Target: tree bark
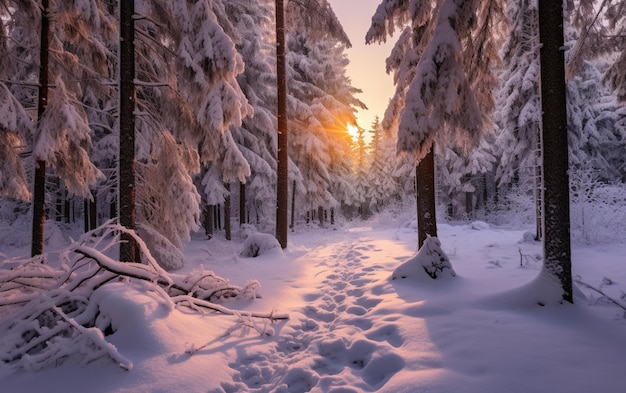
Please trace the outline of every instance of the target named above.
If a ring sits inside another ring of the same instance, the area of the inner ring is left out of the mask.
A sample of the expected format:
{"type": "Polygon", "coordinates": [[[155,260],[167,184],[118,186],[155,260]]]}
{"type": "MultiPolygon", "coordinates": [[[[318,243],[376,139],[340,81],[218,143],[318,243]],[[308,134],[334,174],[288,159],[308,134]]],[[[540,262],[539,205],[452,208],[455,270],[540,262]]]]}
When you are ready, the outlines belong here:
{"type": "Polygon", "coordinates": [[[212,205],[208,205],[205,207],[204,214],[204,218],[205,234],[207,235],[208,239],[212,238],[214,234],[215,222],[214,215],[215,207],[212,205]]]}
{"type": "Polygon", "coordinates": [[[64,208],[63,212],[64,218],[65,223],[69,223],[74,221],[72,219],[71,208],[71,203],[68,191],[67,190],[63,190],[63,200],[64,208]]]}
{"type": "MultiPolygon", "coordinates": [[[[119,111],[119,181],[118,187],[119,197],[119,220],[121,225],[129,229],[135,229],[135,117],[134,113],[136,97],[134,81],[135,73],[135,54],[134,41],[135,37],[134,10],[134,0],[120,0],[120,90],[119,111]]],[[[122,234],[122,241],[120,245],[120,261],[139,262],[138,248],[134,239],[126,234],[122,234]]]]}
{"type": "Polygon", "coordinates": [[[294,230],[295,226],[295,198],[296,186],[296,182],[295,179],[292,183],[292,187],[291,214],[291,222],[290,227],[293,231],[294,230]]]}
{"type": "Polygon", "coordinates": [[[561,1],[540,0],[538,4],[540,39],[541,45],[540,54],[542,115],[543,131],[542,135],[543,147],[543,174],[544,258],[543,272],[554,276],[560,283],[563,293],[563,300],[573,303],[573,290],[572,286],[569,199],[568,156],[566,97],[564,59],[563,10],[561,1]]]}
{"type": "Polygon", "coordinates": [[[232,240],[231,221],[231,203],[230,184],[225,184],[225,187],[228,193],[225,199],[224,204],[224,220],[225,236],[226,240],[232,240]]]}
{"type": "MultiPolygon", "coordinates": [[[[44,231],[46,218],[45,213],[45,192],[46,170],[46,162],[36,158],[34,177],[33,203],[32,207],[33,213],[31,247],[31,256],[42,255],[44,247],[44,231]]],[[[40,51],[39,81],[37,114],[38,112],[38,121],[41,121],[48,102],[49,78],[48,66],[49,60],[50,22],[49,15],[49,0],[42,0],[41,5],[41,18],[40,51]]]]}
{"type": "Polygon", "coordinates": [[[285,45],[285,21],[284,4],[283,0],[276,0],[276,40],[277,76],[277,96],[278,146],[277,169],[277,197],[276,220],[276,238],[284,250],[287,246],[288,230],[288,147],[287,120],[287,108],[286,103],[287,97],[285,45]]]}
{"type": "Polygon", "coordinates": [[[247,223],[246,204],[246,184],[242,183],[240,183],[239,205],[239,216],[240,226],[246,223],[247,223]]]}
{"type": "Polygon", "coordinates": [[[320,227],[324,228],[324,210],[322,206],[319,206],[317,210],[318,219],[319,221],[320,227]]]}
{"type": "Polygon", "coordinates": [[[89,200],[89,204],[90,210],[89,208],[90,224],[90,230],[96,229],[97,225],[97,193],[96,189],[91,191],[93,200],[89,200]]]}
{"type": "Polygon", "coordinates": [[[536,138],[537,138],[536,144],[537,150],[535,151],[534,164],[534,191],[535,199],[536,221],[536,231],[535,240],[537,241],[543,239],[543,203],[542,199],[543,187],[542,189],[543,179],[541,161],[542,149],[541,132],[537,132],[536,138]]]}
{"type": "Polygon", "coordinates": [[[420,161],[416,167],[416,186],[418,229],[418,248],[421,248],[428,236],[437,237],[436,213],[435,204],[435,185],[434,150],[434,146],[431,146],[428,154],[420,161]]]}

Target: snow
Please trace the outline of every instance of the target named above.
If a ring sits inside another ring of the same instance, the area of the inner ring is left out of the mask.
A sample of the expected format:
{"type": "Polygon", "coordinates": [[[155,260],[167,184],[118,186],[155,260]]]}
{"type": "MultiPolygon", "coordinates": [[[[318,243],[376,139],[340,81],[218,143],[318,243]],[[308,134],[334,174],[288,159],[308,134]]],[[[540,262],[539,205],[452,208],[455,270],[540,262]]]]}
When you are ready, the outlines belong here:
{"type": "MultiPolygon", "coordinates": [[[[391,279],[393,270],[415,258],[416,235],[412,211],[398,216],[384,215],[368,221],[356,221],[330,229],[300,228],[300,232],[290,233],[289,247],[282,252],[262,253],[253,259],[240,256],[243,240],[226,241],[219,233],[211,241],[196,233],[185,249],[187,264],[175,273],[183,275],[201,266],[241,286],[252,279],[260,282],[259,298],[252,301],[226,301],[224,305],[239,312],[232,316],[215,313],[199,314],[174,306],[159,293],[147,291],[141,284],[118,282],[108,284],[96,290],[103,326],[110,322],[116,333],[104,337],[133,367],[128,371],[104,357],[85,365],[72,357],[56,367],[34,372],[17,370],[0,362],[0,384],[3,392],[45,391],[50,392],[358,392],[378,391],[385,392],[622,392],[626,383],[626,321],[623,310],[601,301],[598,295],[580,287],[574,304],[538,306],[533,288],[551,287],[541,284],[541,244],[523,238],[530,228],[507,229],[481,222],[439,223],[439,240],[457,275],[440,280],[391,279]],[[291,319],[272,323],[246,315],[254,311],[288,313],[291,319]]],[[[594,245],[573,244],[573,274],[618,299],[626,284],[625,243],[594,245]]],[[[6,244],[0,247],[0,253],[15,255],[6,244]]]]}

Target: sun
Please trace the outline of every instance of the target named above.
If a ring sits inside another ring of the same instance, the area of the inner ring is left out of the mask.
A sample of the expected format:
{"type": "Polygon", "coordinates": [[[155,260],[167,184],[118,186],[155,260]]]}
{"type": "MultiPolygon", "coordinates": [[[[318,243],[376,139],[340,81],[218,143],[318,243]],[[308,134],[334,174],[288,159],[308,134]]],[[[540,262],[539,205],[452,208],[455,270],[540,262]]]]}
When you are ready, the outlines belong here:
{"type": "Polygon", "coordinates": [[[359,131],[358,127],[355,126],[351,124],[347,124],[346,129],[348,133],[352,138],[352,139],[356,141],[358,138],[359,131]]]}

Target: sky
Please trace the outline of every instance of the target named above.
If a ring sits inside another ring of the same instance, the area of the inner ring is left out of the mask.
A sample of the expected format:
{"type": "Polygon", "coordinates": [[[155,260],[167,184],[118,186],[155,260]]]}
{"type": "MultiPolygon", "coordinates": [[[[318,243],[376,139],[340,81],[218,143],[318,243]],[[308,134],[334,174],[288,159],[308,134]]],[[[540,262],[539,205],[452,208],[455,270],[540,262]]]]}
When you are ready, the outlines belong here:
{"type": "Polygon", "coordinates": [[[385,60],[389,54],[398,36],[391,37],[384,45],[375,44],[365,45],[365,35],[371,24],[371,18],[381,0],[328,0],[350,38],[353,47],[346,52],[350,62],[347,70],[353,86],[360,89],[364,92],[357,97],[367,105],[368,111],[360,110],[357,114],[357,124],[368,131],[376,116],[382,119],[388,103],[394,92],[394,88],[391,75],[387,75],[385,69],[385,60]]]}

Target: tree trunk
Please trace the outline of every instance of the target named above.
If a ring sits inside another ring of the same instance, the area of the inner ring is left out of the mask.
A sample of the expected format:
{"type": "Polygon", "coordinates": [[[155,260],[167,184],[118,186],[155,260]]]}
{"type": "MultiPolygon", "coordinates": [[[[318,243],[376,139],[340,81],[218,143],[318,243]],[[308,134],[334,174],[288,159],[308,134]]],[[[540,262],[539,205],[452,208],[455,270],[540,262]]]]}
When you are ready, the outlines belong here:
{"type": "Polygon", "coordinates": [[[55,177],[53,182],[55,187],[55,204],[54,217],[55,221],[60,222],[62,221],[63,211],[63,199],[62,192],[60,184],[60,179],[57,177],[55,177]]]}
{"type": "Polygon", "coordinates": [[[287,108],[286,103],[287,97],[285,45],[285,17],[283,0],[276,0],[276,30],[277,86],[277,98],[278,146],[277,169],[277,197],[276,220],[276,238],[284,250],[287,246],[288,228],[287,224],[288,210],[288,146],[287,123],[287,108]]]}
{"type": "Polygon", "coordinates": [[[216,209],[215,218],[216,219],[215,226],[217,229],[221,231],[222,227],[221,216],[221,205],[216,205],[215,208],[216,209]]]}
{"type": "Polygon", "coordinates": [[[319,206],[317,212],[319,223],[322,228],[324,227],[324,210],[322,206],[319,206]]]}
{"type": "Polygon", "coordinates": [[[240,226],[246,223],[247,223],[246,204],[246,186],[244,183],[240,183],[239,205],[239,216],[240,226]]]}
{"type": "MultiPolygon", "coordinates": [[[[34,175],[33,206],[32,236],[31,243],[31,256],[39,255],[43,253],[44,245],[44,231],[46,218],[45,213],[45,191],[46,169],[46,162],[37,158],[34,175]]],[[[37,114],[38,112],[38,121],[41,121],[48,102],[49,76],[48,72],[50,31],[49,4],[49,0],[42,0],[41,7],[40,58],[39,81],[37,114]]]]}
{"type": "Polygon", "coordinates": [[[91,190],[93,200],[88,198],[84,198],[84,231],[87,232],[96,228],[97,226],[97,201],[96,196],[97,194],[95,190],[91,190]]]}
{"type": "Polygon", "coordinates": [[[204,210],[204,221],[205,233],[209,239],[213,238],[215,225],[214,212],[215,207],[212,205],[207,205],[204,210]]]}
{"type": "Polygon", "coordinates": [[[88,232],[90,230],[90,226],[89,222],[90,216],[88,213],[90,209],[89,206],[89,199],[84,197],[83,201],[84,219],[84,232],[88,232]]]}
{"type": "Polygon", "coordinates": [[[418,227],[418,248],[421,248],[428,236],[437,237],[437,232],[435,202],[435,181],[434,158],[434,146],[431,147],[425,158],[420,161],[416,167],[416,184],[418,227]]]}
{"type": "Polygon", "coordinates": [[[291,210],[291,223],[290,227],[293,231],[294,230],[295,226],[295,200],[296,186],[296,182],[295,179],[292,183],[292,191],[291,210]]]}
{"type": "Polygon", "coordinates": [[[109,204],[109,218],[111,219],[116,218],[118,217],[117,202],[117,198],[112,198],[109,204]]]}
{"type": "MultiPolygon", "coordinates": [[[[471,220],[473,216],[474,212],[474,204],[473,202],[474,192],[465,192],[465,211],[467,218],[471,220]]],[[[472,180],[470,175],[466,175],[464,181],[466,183],[472,183],[472,180]]]]}
{"type": "Polygon", "coordinates": [[[228,193],[225,199],[224,204],[224,220],[225,236],[226,240],[232,240],[231,221],[231,203],[230,184],[225,184],[225,187],[228,193]]]}
{"type": "Polygon", "coordinates": [[[535,198],[536,220],[536,233],[535,240],[537,241],[543,238],[543,229],[542,225],[543,221],[543,207],[542,194],[543,190],[542,187],[543,181],[541,161],[542,149],[541,133],[538,131],[536,136],[537,140],[536,144],[537,148],[535,152],[534,173],[534,194],[535,198]]]}
{"type": "Polygon", "coordinates": [[[543,131],[542,135],[543,147],[543,167],[544,259],[543,272],[554,276],[561,284],[563,300],[573,303],[573,290],[572,286],[569,199],[568,156],[566,97],[564,59],[563,12],[562,1],[540,0],[538,4],[541,48],[540,52],[542,115],[543,131]]]}
{"type": "Polygon", "coordinates": [[[65,224],[66,223],[70,224],[68,223],[72,222],[71,205],[72,205],[70,200],[68,191],[66,190],[67,189],[63,190],[63,194],[64,212],[63,210],[65,224]]]}
{"type": "MultiPolygon", "coordinates": [[[[135,55],[134,40],[135,36],[134,9],[134,0],[120,0],[120,51],[119,124],[119,182],[118,186],[119,200],[119,221],[122,226],[128,229],[135,229],[135,117],[134,113],[136,97],[134,81],[135,75],[135,55]]],[[[120,246],[120,261],[139,262],[138,248],[133,238],[123,234],[120,246]]]]}
{"type": "Polygon", "coordinates": [[[89,200],[89,204],[90,230],[96,229],[97,225],[97,192],[96,190],[92,190],[91,192],[93,200],[89,200]]]}

